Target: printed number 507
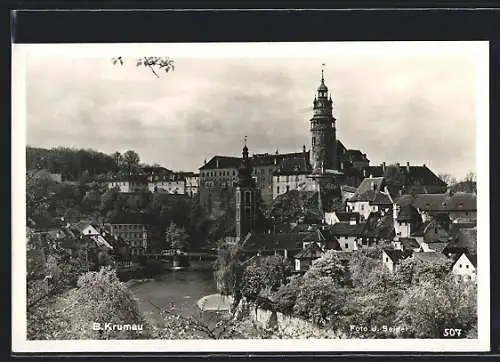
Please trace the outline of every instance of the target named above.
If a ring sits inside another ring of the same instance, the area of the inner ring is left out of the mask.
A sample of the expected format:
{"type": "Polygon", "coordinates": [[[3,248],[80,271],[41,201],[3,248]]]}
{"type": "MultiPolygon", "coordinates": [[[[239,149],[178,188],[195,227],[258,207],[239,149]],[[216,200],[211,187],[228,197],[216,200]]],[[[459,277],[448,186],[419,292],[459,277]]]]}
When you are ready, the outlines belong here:
{"type": "Polygon", "coordinates": [[[443,336],[448,337],[448,336],[452,337],[457,336],[461,336],[461,329],[444,329],[443,336]]]}

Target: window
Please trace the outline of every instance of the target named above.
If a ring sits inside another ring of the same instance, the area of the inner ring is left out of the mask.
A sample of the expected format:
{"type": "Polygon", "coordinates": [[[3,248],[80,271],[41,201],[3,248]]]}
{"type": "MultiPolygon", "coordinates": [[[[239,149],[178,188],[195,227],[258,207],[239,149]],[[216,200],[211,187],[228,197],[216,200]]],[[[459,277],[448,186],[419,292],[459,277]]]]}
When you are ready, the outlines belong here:
{"type": "Polygon", "coordinates": [[[278,185],[277,187],[277,194],[281,193],[280,192],[280,189],[278,185]]]}
{"type": "Polygon", "coordinates": [[[460,263],[459,268],[462,268],[462,264],[461,265],[460,263]]]}
{"type": "Polygon", "coordinates": [[[290,187],[288,184],[286,187],[286,192],[289,192],[290,188],[290,187]]]}
{"type": "Polygon", "coordinates": [[[233,176],[235,176],[235,170],[233,170],[232,173],[233,176]]]}
{"type": "Polygon", "coordinates": [[[466,263],[466,269],[470,268],[469,267],[468,263],[467,265],[466,263]]]}
{"type": "Polygon", "coordinates": [[[386,262],[389,262],[389,259],[390,258],[386,257],[386,262]]]}
{"type": "Polygon", "coordinates": [[[345,247],[347,250],[348,246],[348,243],[345,243],[345,247]]]}

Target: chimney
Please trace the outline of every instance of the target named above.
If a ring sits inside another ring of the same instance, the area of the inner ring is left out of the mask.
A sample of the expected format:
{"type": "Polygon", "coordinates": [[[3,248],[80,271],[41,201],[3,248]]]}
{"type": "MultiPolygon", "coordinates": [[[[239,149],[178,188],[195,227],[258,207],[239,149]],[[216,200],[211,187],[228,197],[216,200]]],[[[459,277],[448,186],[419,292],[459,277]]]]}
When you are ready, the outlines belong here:
{"type": "Polygon", "coordinates": [[[205,158],[204,163],[205,166],[207,162],[205,158]]]}
{"type": "Polygon", "coordinates": [[[393,219],[396,220],[397,220],[398,213],[399,209],[399,206],[397,204],[393,204],[393,219]]]}
{"type": "Polygon", "coordinates": [[[278,149],[277,149],[275,154],[278,155],[279,153],[278,149]]]}
{"type": "Polygon", "coordinates": [[[396,165],[399,169],[400,165],[399,162],[398,164],[397,162],[396,165]]]}
{"type": "Polygon", "coordinates": [[[275,156],[274,161],[274,165],[277,165],[277,159],[275,156]]]}
{"type": "Polygon", "coordinates": [[[426,164],[424,162],[423,167],[426,167],[426,164]]]}
{"type": "Polygon", "coordinates": [[[371,187],[374,192],[376,190],[376,186],[374,182],[375,181],[371,181],[371,187]]]}
{"type": "Polygon", "coordinates": [[[410,164],[411,163],[407,162],[406,167],[407,172],[409,175],[410,171],[410,164]]]}
{"type": "Polygon", "coordinates": [[[306,153],[306,147],[304,143],[303,148],[303,153],[306,153]]]}

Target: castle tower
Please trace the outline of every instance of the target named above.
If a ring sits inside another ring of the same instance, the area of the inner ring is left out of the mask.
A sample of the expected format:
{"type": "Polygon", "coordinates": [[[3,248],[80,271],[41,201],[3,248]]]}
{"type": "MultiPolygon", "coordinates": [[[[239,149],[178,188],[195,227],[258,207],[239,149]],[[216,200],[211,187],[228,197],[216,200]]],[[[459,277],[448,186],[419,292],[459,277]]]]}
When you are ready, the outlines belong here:
{"type": "Polygon", "coordinates": [[[258,190],[252,177],[252,168],[251,161],[248,156],[248,148],[246,144],[246,136],[242,155],[243,156],[241,165],[238,171],[238,178],[236,190],[236,237],[238,241],[245,237],[248,233],[254,230],[257,208],[259,197],[258,190]]]}
{"type": "Polygon", "coordinates": [[[317,93],[314,99],[313,106],[314,114],[310,121],[310,127],[312,140],[311,141],[310,163],[313,169],[313,173],[323,173],[325,169],[336,170],[336,134],[335,119],[333,116],[333,103],[328,91],[328,87],[325,84],[324,79],[323,68],[322,70],[321,83],[317,90],[317,93]]]}

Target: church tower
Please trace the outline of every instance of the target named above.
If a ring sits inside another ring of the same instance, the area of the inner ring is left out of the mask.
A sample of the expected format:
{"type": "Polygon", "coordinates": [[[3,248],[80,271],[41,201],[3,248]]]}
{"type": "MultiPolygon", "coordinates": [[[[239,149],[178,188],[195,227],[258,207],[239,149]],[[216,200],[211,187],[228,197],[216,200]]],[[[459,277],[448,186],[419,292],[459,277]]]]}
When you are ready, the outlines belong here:
{"type": "Polygon", "coordinates": [[[324,79],[323,68],[322,70],[321,83],[317,90],[314,100],[313,105],[314,114],[310,121],[310,127],[312,139],[311,143],[310,162],[313,169],[313,173],[323,173],[325,169],[336,170],[336,132],[335,119],[333,116],[333,103],[328,91],[328,87],[325,84],[324,79]]]}
{"type": "Polygon", "coordinates": [[[251,161],[248,156],[248,148],[246,144],[246,136],[242,155],[243,156],[241,165],[238,171],[238,178],[236,190],[236,237],[238,241],[245,238],[248,233],[254,230],[257,210],[257,206],[259,199],[259,194],[252,176],[252,168],[251,161]]]}

